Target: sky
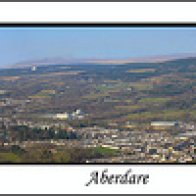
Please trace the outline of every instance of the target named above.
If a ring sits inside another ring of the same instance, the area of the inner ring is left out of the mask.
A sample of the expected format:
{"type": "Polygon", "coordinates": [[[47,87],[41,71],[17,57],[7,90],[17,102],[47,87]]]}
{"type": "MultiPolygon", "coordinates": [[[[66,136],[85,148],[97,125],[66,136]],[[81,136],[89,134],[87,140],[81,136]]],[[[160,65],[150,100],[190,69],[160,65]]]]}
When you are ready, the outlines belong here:
{"type": "Polygon", "coordinates": [[[94,27],[90,28],[84,27],[77,27],[73,28],[63,27],[40,28],[30,27],[0,27],[0,66],[10,65],[24,61],[33,60],[37,60],[45,58],[55,58],[78,59],[124,59],[134,57],[139,57],[176,54],[181,53],[196,53],[196,28],[192,27],[182,28],[179,27],[175,28],[148,28],[122,27],[114,28],[94,27]]]}

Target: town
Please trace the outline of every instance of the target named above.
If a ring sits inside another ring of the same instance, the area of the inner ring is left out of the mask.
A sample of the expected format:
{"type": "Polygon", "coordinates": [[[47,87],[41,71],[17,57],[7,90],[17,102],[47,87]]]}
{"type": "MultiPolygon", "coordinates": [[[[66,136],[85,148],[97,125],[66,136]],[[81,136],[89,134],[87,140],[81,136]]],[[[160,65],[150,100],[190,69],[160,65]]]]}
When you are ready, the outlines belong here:
{"type": "Polygon", "coordinates": [[[184,59],[165,63],[141,64],[107,65],[75,65],[71,66],[57,65],[32,66],[27,68],[2,70],[0,75],[0,163],[116,163],[194,163],[196,159],[196,132],[195,109],[195,81],[193,76],[196,59],[184,59]]]}
{"type": "Polygon", "coordinates": [[[0,135],[1,150],[10,150],[13,146],[25,151],[35,148],[40,148],[40,146],[47,146],[52,153],[56,153],[57,149],[62,150],[71,148],[80,149],[93,149],[91,148],[109,149],[112,153],[107,157],[95,158],[83,160],[86,163],[171,163],[176,162],[183,163],[195,161],[196,157],[196,145],[195,147],[196,126],[194,123],[172,122],[163,121],[152,122],[148,125],[131,124],[130,121],[123,125],[109,125],[107,128],[95,126],[75,129],[64,122],[52,123],[42,124],[44,123],[35,123],[28,121],[17,121],[13,122],[6,119],[0,119],[1,126],[0,135]],[[20,139],[14,139],[12,128],[14,127],[16,131],[25,128],[30,132],[30,130],[40,130],[43,132],[53,130],[54,134],[52,137],[46,136],[42,139],[38,138],[32,139],[27,138],[21,141],[20,139]],[[66,133],[65,136],[61,133],[60,132],[66,133]],[[69,133],[69,138],[67,133],[69,133]]]}

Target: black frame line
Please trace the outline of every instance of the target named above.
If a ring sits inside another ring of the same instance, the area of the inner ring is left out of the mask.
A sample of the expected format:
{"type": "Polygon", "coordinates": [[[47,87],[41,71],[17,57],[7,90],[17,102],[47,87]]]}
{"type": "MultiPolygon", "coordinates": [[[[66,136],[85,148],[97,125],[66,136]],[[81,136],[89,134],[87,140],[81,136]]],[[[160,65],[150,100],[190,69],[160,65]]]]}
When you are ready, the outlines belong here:
{"type": "MultiPolygon", "coordinates": [[[[82,1],[80,0],[66,0],[68,1],[62,0],[58,0],[56,1],[55,2],[104,2],[102,3],[107,2],[105,3],[110,2],[156,2],[154,3],[159,2],[175,2],[173,3],[178,2],[175,0],[149,0],[150,1],[144,0],[121,0],[123,1],[115,0],[93,0],[95,1],[87,0],[82,1]]],[[[24,1],[26,0],[21,0],[16,2],[54,2],[54,1],[50,0],[45,1],[43,0],[42,1],[36,0],[32,1],[34,0],[24,1]]],[[[178,0],[179,3],[180,2],[195,2],[195,0],[186,0],[188,1],[182,0],[178,0]]],[[[2,1],[3,2],[14,2],[16,1],[12,0],[4,1],[6,0],[2,1]]]]}
{"type": "MultiPolygon", "coordinates": [[[[96,28],[100,27],[109,28],[168,28],[196,28],[196,22],[142,22],[91,22],[0,22],[0,29],[3,28],[23,28],[21,27],[30,28],[55,28],[53,27],[62,28],[96,28]]],[[[0,163],[0,166],[28,166],[32,165],[41,166],[47,165],[48,166],[75,166],[79,165],[84,166],[124,166],[122,165],[129,166],[156,166],[186,166],[196,166],[196,163],[188,162],[190,163],[139,163],[135,162],[129,163],[41,163],[34,162],[30,163],[0,163]]]]}
{"type": "Polygon", "coordinates": [[[125,22],[87,22],[61,22],[46,22],[42,21],[40,22],[0,22],[0,28],[6,27],[8,28],[14,27],[18,28],[27,27],[37,28],[35,27],[42,28],[58,27],[67,28],[71,27],[75,28],[79,27],[92,28],[96,27],[113,28],[117,27],[122,28],[127,27],[132,28],[136,27],[140,28],[144,27],[148,28],[164,28],[168,27],[172,28],[184,28],[182,27],[188,28],[195,27],[196,29],[196,22],[150,22],[125,22]]]}
{"type": "MultiPolygon", "coordinates": [[[[87,2],[94,3],[98,2],[102,3],[115,2],[128,2],[132,3],[137,2],[150,2],[155,3],[159,2],[161,3],[163,2],[168,3],[172,2],[170,3],[181,2],[195,2],[195,0],[190,0],[184,1],[186,0],[181,0],[175,1],[177,0],[170,0],[172,1],[168,0],[121,0],[123,1],[115,0],[56,0],[58,1],[50,0],[40,0],[42,1],[36,0],[18,0],[17,2],[42,2],[40,3],[45,2],[87,2]]],[[[0,2],[16,2],[15,0],[3,0],[0,2]]]]}

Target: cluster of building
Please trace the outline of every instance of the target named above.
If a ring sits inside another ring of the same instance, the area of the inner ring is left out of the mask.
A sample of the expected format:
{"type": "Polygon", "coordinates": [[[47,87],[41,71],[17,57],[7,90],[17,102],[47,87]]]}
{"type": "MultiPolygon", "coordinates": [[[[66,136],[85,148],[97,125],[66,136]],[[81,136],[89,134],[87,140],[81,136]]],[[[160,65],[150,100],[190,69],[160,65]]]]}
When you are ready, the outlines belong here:
{"type": "MultiPolygon", "coordinates": [[[[110,156],[103,159],[99,159],[87,160],[87,162],[103,163],[112,162],[150,162],[148,163],[157,162],[191,162],[196,160],[196,125],[192,122],[186,123],[171,121],[160,121],[152,122],[147,126],[141,127],[134,125],[134,126],[130,123],[126,123],[126,129],[114,128],[107,128],[95,126],[75,129],[68,125],[65,119],[78,119],[83,118],[85,114],[79,109],[71,113],[53,114],[52,119],[59,119],[56,121],[42,121],[36,122],[25,120],[4,118],[0,118],[0,122],[2,122],[5,128],[9,128],[9,126],[19,126],[24,125],[33,128],[38,128],[45,130],[50,128],[61,127],[61,128],[66,127],[66,130],[74,131],[78,136],[79,139],[75,140],[60,140],[38,141],[25,141],[21,142],[17,141],[11,141],[6,143],[7,146],[18,145],[23,148],[29,148],[40,145],[59,146],[63,148],[71,148],[75,147],[80,148],[94,148],[99,147],[111,149],[117,152],[115,156],[110,157],[110,156]]],[[[3,128],[0,132],[0,137],[4,135],[3,128]]]]}
{"type": "Polygon", "coordinates": [[[71,120],[78,119],[83,119],[85,115],[84,112],[83,113],[81,109],[77,109],[71,113],[66,113],[68,112],[63,113],[59,113],[55,114],[52,116],[54,119],[58,119],[62,120],[67,119],[71,120]]]}
{"type": "Polygon", "coordinates": [[[87,115],[80,109],[76,109],[76,110],[70,113],[66,112],[62,113],[50,114],[45,114],[41,115],[41,117],[50,119],[59,120],[71,120],[80,119],[80,120],[84,118],[87,115]]]}
{"type": "Polygon", "coordinates": [[[170,127],[177,126],[176,123],[162,122],[156,122],[151,123],[151,127],[155,125],[157,126],[146,130],[119,131],[118,129],[108,129],[97,127],[88,128],[84,128],[79,131],[83,139],[83,146],[88,147],[104,147],[119,151],[118,152],[118,156],[101,159],[88,160],[88,162],[127,162],[150,162],[191,162],[196,160],[196,135],[194,130],[189,129],[183,132],[183,137],[182,133],[173,135],[172,130],[171,132],[170,127]]]}

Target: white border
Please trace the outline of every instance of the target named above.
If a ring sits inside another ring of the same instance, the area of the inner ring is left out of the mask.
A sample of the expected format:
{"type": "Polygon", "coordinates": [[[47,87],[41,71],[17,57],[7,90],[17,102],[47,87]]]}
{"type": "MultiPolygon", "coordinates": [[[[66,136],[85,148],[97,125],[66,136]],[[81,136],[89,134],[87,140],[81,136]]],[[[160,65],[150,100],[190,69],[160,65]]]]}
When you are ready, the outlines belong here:
{"type": "MultiPolygon", "coordinates": [[[[189,166],[182,165],[182,166],[130,166],[125,165],[119,166],[54,166],[6,166],[0,165],[0,194],[11,193],[15,194],[38,193],[43,193],[47,194],[52,193],[56,194],[59,193],[105,193],[150,193],[161,194],[174,193],[178,194],[183,193],[195,193],[195,182],[196,166],[193,165],[189,166]],[[95,185],[88,187],[84,185],[89,179],[90,173],[95,170],[101,171],[107,167],[111,173],[124,173],[128,168],[132,168],[135,173],[150,173],[150,182],[146,185],[95,185]]],[[[84,2],[80,3],[21,3],[4,3],[0,2],[0,22],[196,22],[196,2],[188,3],[181,2],[175,3],[154,3],[150,2],[144,3],[122,3],[118,2],[114,3],[88,3],[84,2]]]]}
{"type": "Polygon", "coordinates": [[[195,181],[196,167],[194,166],[147,166],[129,166],[125,165],[119,166],[82,166],[58,166],[60,165],[52,166],[53,165],[48,166],[0,166],[0,176],[1,174],[0,183],[0,193],[3,194],[66,194],[127,194],[125,193],[133,194],[188,194],[195,193],[195,181]],[[85,185],[90,179],[90,173],[96,170],[101,171],[106,168],[108,168],[108,173],[113,174],[123,174],[130,168],[137,174],[149,174],[150,176],[148,184],[144,185],[102,185],[104,184],[85,186],[85,185]]]}
{"type": "Polygon", "coordinates": [[[166,2],[168,3],[159,2],[153,3],[155,2],[122,2],[124,3],[116,2],[111,3],[105,2],[70,2],[57,2],[59,3],[51,2],[25,2],[13,2],[15,3],[7,2],[0,2],[0,21],[9,22],[19,22],[17,21],[26,22],[42,22],[40,21],[49,22],[82,22],[86,21],[97,22],[105,21],[116,22],[165,22],[177,21],[180,22],[184,21],[189,21],[196,22],[196,16],[195,12],[196,2],[188,2],[190,3],[180,2],[175,3],[173,2],[166,2]]]}

